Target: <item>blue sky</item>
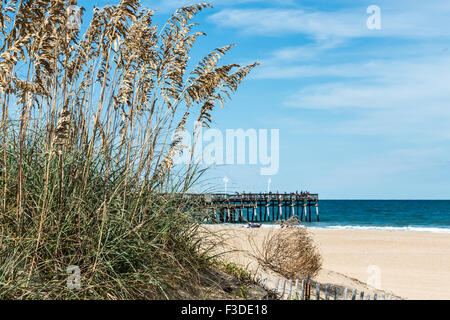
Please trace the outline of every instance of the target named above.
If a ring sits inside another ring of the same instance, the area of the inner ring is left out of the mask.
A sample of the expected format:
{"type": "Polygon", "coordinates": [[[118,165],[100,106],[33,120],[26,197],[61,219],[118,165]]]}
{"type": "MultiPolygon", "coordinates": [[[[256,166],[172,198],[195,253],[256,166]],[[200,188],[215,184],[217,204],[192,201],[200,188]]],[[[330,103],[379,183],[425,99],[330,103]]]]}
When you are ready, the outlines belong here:
{"type": "MultiPolygon", "coordinates": [[[[450,19],[450,2],[442,0],[418,1],[388,0],[352,1],[292,0],[227,0],[210,2],[215,6],[201,13],[195,21],[201,23],[198,28],[209,35],[201,39],[193,52],[193,60],[198,59],[214,48],[233,43],[237,44],[224,61],[244,64],[256,61],[262,63],[241,86],[236,96],[224,108],[216,110],[213,126],[221,130],[232,129],[280,129],[280,168],[277,175],[272,176],[272,190],[287,191],[306,190],[319,193],[321,198],[344,199],[450,199],[450,19]],[[381,30],[370,30],[366,27],[367,9],[372,4],[381,8],[381,30]]],[[[228,190],[260,192],[267,189],[267,176],[259,175],[259,166],[234,165],[212,168],[208,176],[221,187],[223,176],[229,177],[228,190]]],[[[196,2],[175,0],[155,1],[142,0],[142,5],[159,10],[157,21],[163,22],[177,7],[196,2]]],[[[106,5],[107,1],[78,1],[87,8],[106,5]]]]}

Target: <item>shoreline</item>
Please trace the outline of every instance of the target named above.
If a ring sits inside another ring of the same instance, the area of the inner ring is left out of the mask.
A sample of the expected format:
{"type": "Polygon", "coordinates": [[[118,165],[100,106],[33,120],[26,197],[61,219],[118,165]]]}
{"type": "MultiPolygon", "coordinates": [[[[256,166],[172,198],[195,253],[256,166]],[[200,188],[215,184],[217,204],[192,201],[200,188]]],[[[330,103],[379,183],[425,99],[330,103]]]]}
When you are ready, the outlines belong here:
{"type": "Polygon", "coordinates": [[[310,230],[335,230],[340,231],[338,230],[361,231],[370,231],[393,232],[422,233],[445,234],[450,234],[450,227],[447,228],[431,227],[408,226],[404,227],[378,226],[355,226],[347,225],[343,226],[339,225],[323,227],[306,227],[310,230]]]}
{"type": "MultiPolygon", "coordinates": [[[[450,234],[450,227],[444,227],[410,226],[397,227],[391,226],[379,226],[357,225],[336,225],[318,226],[314,226],[314,221],[313,223],[303,224],[301,226],[305,227],[309,230],[329,230],[370,231],[395,232],[412,232],[440,234],[450,234]]],[[[220,225],[231,227],[246,227],[248,223],[221,223],[220,225]]],[[[263,222],[261,225],[262,228],[278,228],[280,225],[273,223],[269,223],[263,222]]],[[[215,225],[213,224],[204,224],[207,225],[215,225]]]]}
{"type": "MultiPolygon", "coordinates": [[[[314,228],[308,228],[323,258],[322,270],[316,280],[352,287],[361,282],[361,288],[367,287],[379,276],[379,289],[407,299],[450,299],[450,234],[440,233],[409,231],[353,230],[338,230],[314,228]]],[[[272,228],[246,228],[242,225],[210,225],[205,228],[216,233],[221,234],[224,240],[223,247],[224,251],[235,250],[226,254],[226,258],[251,270],[256,270],[260,269],[250,253],[252,249],[248,242],[249,235],[260,243],[272,228]]]]}

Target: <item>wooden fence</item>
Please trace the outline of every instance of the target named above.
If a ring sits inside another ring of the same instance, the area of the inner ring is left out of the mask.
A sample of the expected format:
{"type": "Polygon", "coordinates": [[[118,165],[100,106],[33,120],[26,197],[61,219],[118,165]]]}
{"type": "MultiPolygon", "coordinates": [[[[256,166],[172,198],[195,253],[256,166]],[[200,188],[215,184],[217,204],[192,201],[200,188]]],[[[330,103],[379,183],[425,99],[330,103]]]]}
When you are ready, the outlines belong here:
{"type": "Polygon", "coordinates": [[[336,286],[328,284],[324,285],[314,281],[309,277],[305,280],[290,280],[275,278],[275,287],[270,289],[269,284],[271,279],[268,277],[260,281],[264,288],[273,292],[279,299],[288,300],[401,300],[400,298],[389,294],[387,297],[384,292],[379,295],[378,293],[359,291],[345,287],[336,286]]]}

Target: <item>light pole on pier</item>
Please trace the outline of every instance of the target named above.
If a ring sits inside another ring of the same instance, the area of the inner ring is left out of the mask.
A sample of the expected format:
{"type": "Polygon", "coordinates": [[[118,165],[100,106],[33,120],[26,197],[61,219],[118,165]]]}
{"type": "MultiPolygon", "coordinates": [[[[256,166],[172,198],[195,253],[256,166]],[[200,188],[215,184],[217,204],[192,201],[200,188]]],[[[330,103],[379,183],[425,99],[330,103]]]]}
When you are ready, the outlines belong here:
{"type": "Polygon", "coordinates": [[[223,178],[224,183],[225,195],[227,192],[227,184],[229,180],[226,176],[223,178]]]}

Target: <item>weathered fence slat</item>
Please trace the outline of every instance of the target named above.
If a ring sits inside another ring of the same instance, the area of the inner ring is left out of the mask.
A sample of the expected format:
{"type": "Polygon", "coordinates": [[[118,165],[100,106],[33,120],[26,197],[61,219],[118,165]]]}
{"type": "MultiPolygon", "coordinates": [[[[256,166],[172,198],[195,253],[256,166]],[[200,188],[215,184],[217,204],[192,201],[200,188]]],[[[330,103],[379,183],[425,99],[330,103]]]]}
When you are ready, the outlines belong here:
{"type": "Polygon", "coordinates": [[[328,300],[329,300],[330,296],[330,286],[331,285],[327,284],[325,290],[325,299],[328,300]]]}
{"type": "Polygon", "coordinates": [[[301,291],[300,300],[304,300],[305,298],[305,280],[302,280],[302,284],[301,291]]]}
{"type": "Polygon", "coordinates": [[[320,283],[316,283],[316,300],[320,300],[320,283]]]}
{"type": "Polygon", "coordinates": [[[288,291],[288,295],[287,299],[290,299],[292,294],[292,280],[289,280],[289,286],[288,284],[289,289],[288,291]]]}
{"type": "Polygon", "coordinates": [[[286,279],[284,279],[283,278],[282,289],[280,297],[283,297],[285,294],[286,283],[286,279]]]}
{"type": "MultiPolygon", "coordinates": [[[[313,280],[312,281],[309,275],[306,280],[301,280],[301,289],[299,288],[300,280],[296,279],[294,285],[294,280],[288,279],[275,278],[275,286],[273,292],[281,299],[310,300],[311,298],[311,292],[315,286],[315,300],[321,300],[321,284],[313,280]]],[[[348,300],[346,299],[356,300],[358,292],[357,289],[353,289],[345,287],[341,288],[335,285],[326,284],[322,290],[326,292],[323,299],[328,300],[332,299],[330,295],[333,295],[334,300],[340,300],[342,295],[342,300],[348,300]]],[[[389,296],[384,292],[373,292],[373,300],[403,300],[400,298],[389,294],[389,296]]],[[[271,278],[269,277],[264,278],[255,276],[255,278],[265,289],[269,290],[271,278]]],[[[359,291],[359,300],[371,300],[371,293],[369,292],[359,291]]]]}
{"type": "Polygon", "coordinates": [[[275,287],[274,292],[275,294],[278,293],[279,279],[277,278],[275,283],[275,287]]]}

